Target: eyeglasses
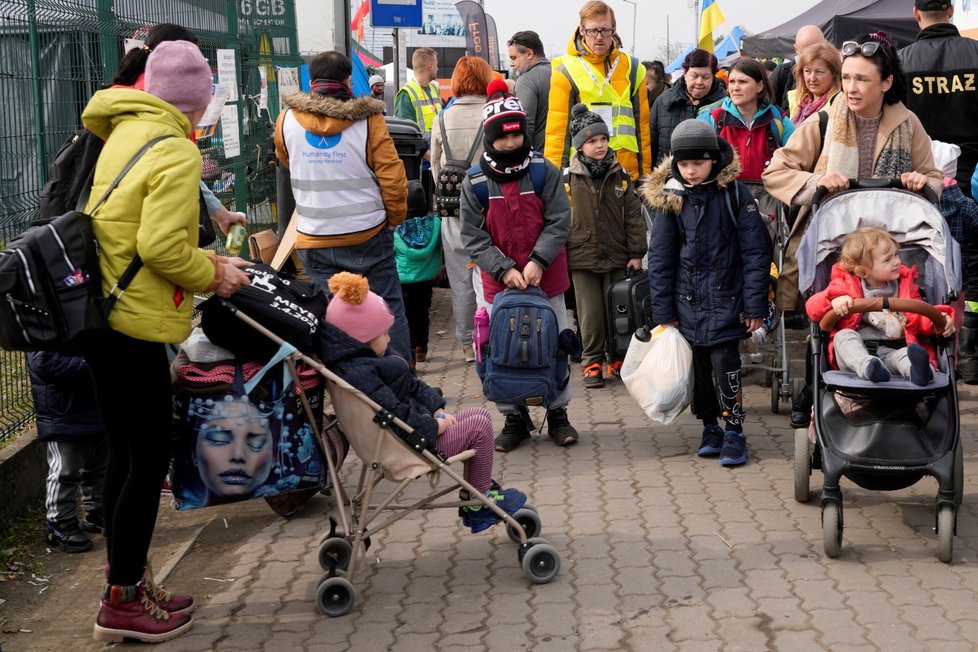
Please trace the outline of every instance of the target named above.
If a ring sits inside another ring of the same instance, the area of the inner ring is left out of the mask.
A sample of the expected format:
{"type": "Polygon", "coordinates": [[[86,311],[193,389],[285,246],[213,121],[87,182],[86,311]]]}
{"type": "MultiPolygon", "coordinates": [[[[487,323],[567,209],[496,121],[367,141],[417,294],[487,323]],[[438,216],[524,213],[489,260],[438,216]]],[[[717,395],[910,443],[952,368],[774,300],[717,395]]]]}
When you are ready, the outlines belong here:
{"type": "Polygon", "coordinates": [[[604,37],[609,37],[616,31],[612,28],[592,28],[590,29],[583,29],[585,35],[591,37],[599,36],[604,37]]]}
{"type": "Polygon", "coordinates": [[[860,44],[855,41],[847,41],[843,43],[841,52],[843,59],[858,53],[865,57],[870,57],[882,49],[883,54],[888,60],[890,56],[887,48],[881,46],[884,44],[880,41],[870,41],[860,44]]]}

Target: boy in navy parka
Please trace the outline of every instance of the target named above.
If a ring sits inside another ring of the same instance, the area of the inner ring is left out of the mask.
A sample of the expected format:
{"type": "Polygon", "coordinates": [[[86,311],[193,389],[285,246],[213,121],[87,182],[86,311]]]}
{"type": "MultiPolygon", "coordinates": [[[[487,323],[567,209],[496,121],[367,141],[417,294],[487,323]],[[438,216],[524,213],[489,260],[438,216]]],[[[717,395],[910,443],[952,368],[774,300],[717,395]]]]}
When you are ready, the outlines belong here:
{"type": "Polygon", "coordinates": [[[672,135],[672,157],[664,160],[645,180],[639,194],[654,211],[648,256],[653,318],[659,324],[679,328],[692,347],[694,387],[691,410],[705,425],[698,454],[704,456],[719,454],[722,466],[734,466],[746,463],[749,451],[743,429],[744,412],[741,392],[739,342],[761,326],[768,313],[768,284],[772,255],[771,240],[748,189],[736,181],[740,168],[735,152],[704,122],[692,119],[679,123],[672,135]],[[724,418],[725,428],[718,426],[719,417],[724,418]]]}

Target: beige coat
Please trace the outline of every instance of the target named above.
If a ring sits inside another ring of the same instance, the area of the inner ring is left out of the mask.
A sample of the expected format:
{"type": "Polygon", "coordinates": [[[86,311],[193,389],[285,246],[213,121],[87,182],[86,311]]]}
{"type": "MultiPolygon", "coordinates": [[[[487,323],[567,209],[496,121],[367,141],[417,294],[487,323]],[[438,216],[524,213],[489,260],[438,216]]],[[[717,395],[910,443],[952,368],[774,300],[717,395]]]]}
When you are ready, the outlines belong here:
{"type": "MultiPolygon", "coordinates": [[[[806,185],[811,177],[822,176],[812,173],[822,150],[817,113],[798,126],[785,146],[776,150],[769,166],[762,176],[766,191],[784,204],[790,206],[794,198],[806,185]]],[[[928,184],[939,196],[943,188],[943,176],[934,163],[931,151],[931,141],[918,118],[901,103],[884,106],[874,153],[874,166],[886,142],[894,130],[905,121],[910,121],[912,133],[911,156],[913,169],[929,178],[928,184]]],[[[801,211],[792,228],[785,253],[785,262],[779,278],[777,297],[778,308],[783,311],[793,310],[797,304],[798,286],[798,269],[795,255],[802,236],[807,226],[810,209],[807,205],[801,211]]],[[[832,133],[831,119],[826,130],[827,135],[832,133]]]]}
{"type": "MultiPolygon", "coordinates": [[[[486,100],[486,96],[464,96],[457,99],[450,107],[439,114],[432,127],[431,142],[431,161],[433,177],[437,179],[440,169],[448,159],[444,149],[439,122],[443,119],[453,158],[460,160],[467,155],[483,119],[482,113],[486,100]]],[[[485,149],[480,141],[470,162],[472,165],[476,164],[485,149]]]]}

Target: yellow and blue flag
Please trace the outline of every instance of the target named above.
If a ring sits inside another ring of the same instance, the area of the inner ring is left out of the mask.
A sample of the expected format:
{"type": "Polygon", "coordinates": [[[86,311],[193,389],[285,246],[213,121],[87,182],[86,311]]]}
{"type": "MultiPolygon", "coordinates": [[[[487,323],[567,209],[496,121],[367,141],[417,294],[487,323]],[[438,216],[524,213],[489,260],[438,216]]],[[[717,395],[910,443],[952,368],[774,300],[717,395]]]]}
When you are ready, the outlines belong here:
{"type": "Polygon", "coordinates": [[[698,47],[713,53],[714,48],[712,31],[723,23],[725,19],[716,1],[717,0],[704,0],[701,13],[701,21],[698,47]]]}

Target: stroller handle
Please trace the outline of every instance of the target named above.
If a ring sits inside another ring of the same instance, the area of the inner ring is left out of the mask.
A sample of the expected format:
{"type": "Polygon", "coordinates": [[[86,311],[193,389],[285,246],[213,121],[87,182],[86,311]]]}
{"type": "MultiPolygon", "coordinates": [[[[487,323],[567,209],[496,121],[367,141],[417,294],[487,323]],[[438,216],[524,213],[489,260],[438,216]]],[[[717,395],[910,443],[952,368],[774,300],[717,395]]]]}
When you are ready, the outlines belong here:
{"type": "MultiPolygon", "coordinates": [[[[849,190],[866,189],[905,189],[900,179],[855,179],[849,178],[849,190]]],[[[819,207],[828,195],[829,191],[824,187],[819,186],[812,199],[812,212],[817,211],[819,207]]],[[[919,192],[926,200],[935,205],[939,204],[939,198],[934,191],[928,184],[919,192]]]]}
{"type": "MultiPolygon", "coordinates": [[[[946,320],[951,318],[932,305],[920,300],[900,298],[876,297],[856,299],[849,312],[874,312],[886,309],[901,312],[909,312],[919,314],[928,318],[936,325],[942,325],[937,331],[941,333],[946,325],[946,320]]],[[[824,332],[830,332],[841,317],[833,310],[829,310],[819,322],[819,329],[824,332]]]]}

